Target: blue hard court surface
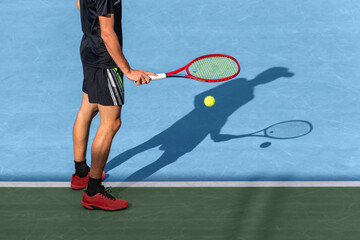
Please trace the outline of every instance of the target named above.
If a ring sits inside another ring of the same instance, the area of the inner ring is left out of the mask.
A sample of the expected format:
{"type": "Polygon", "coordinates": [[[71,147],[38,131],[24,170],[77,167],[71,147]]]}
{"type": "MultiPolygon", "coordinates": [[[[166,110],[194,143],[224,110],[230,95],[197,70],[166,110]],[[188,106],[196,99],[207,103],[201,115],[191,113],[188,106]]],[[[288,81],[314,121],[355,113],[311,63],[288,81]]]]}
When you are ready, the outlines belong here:
{"type": "MultiPolygon", "coordinates": [[[[170,79],[153,82],[145,86],[136,86],[126,78],[126,103],[122,114],[123,124],[113,143],[107,167],[108,181],[214,181],[273,180],[360,180],[359,144],[360,140],[360,73],[359,66],[360,42],[360,3],[353,0],[273,1],[157,0],[123,0],[124,51],[132,67],[156,72],[173,71],[198,56],[211,53],[222,53],[234,56],[240,63],[242,71],[236,79],[225,83],[209,84],[186,79],[170,79]],[[255,137],[248,137],[214,143],[209,133],[248,134],[279,122],[296,119],[308,121],[315,127],[310,134],[297,139],[277,140],[255,137]],[[213,108],[207,108],[201,103],[206,95],[213,95],[217,101],[213,108]],[[283,77],[285,71],[293,73],[293,77],[283,77]],[[261,149],[263,142],[271,142],[270,146],[261,149]]],[[[74,170],[72,147],[72,128],[81,100],[82,72],[79,51],[81,34],[79,14],[74,1],[36,0],[13,0],[1,3],[0,14],[1,29],[0,34],[0,103],[0,181],[68,181],[74,170]]],[[[94,137],[99,121],[97,117],[92,124],[90,142],[94,137]]]]}

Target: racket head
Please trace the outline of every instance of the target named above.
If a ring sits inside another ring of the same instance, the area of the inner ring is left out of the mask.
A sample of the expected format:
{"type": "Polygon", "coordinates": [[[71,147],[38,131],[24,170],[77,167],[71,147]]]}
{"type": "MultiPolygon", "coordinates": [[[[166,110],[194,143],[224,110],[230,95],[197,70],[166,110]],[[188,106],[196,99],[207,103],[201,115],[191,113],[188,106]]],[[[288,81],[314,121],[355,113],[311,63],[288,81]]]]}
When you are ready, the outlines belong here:
{"type": "Polygon", "coordinates": [[[197,58],[190,62],[186,67],[187,74],[189,74],[184,77],[206,82],[220,82],[224,81],[229,80],[237,76],[240,72],[240,66],[237,60],[233,57],[228,55],[220,54],[208,54],[210,55],[205,55],[197,58]]]}
{"type": "Polygon", "coordinates": [[[289,120],[291,121],[286,121],[282,122],[272,125],[265,129],[264,128],[264,132],[265,136],[270,138],[277,139],[289,139],[298,138],[304,136],[308,134],[313,130],[313,126],[310,122],[302,120],[289,120]]]}

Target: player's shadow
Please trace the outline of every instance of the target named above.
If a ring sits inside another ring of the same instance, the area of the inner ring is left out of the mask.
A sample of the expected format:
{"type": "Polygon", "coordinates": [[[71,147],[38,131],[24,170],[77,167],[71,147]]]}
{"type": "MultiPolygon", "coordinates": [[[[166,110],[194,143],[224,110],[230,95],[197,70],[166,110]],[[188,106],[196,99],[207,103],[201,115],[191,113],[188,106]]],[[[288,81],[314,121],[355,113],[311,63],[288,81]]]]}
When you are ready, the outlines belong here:
{"type": "Polygon", "coordinates": [[[261,73],[251,80],[240,78],[228,81],[196,96],[194,102],[195,108],[190,112],[167,129],[145,142],[120,154],[106,164],[105,171],[108,172],[138,154],[156,147],[165,152],[157,160],[134,173],[124,181],[140,181],[145,179],[164,167],[174,162],[186,153],[190,152],[197,146],[210,134],[212,140],[216,142],[224,140],[220,132],[230,116],[239,108],[254,99],[254,90],[256,86],[268,83],[283,77],[291,77],[295,75],[286,68],[282,67],[273,67],[261,73]],[[210,108],[205,106],[203,102],[204,98],[209,95],[214,97],[216,101],[215,105],[210,108]]]}

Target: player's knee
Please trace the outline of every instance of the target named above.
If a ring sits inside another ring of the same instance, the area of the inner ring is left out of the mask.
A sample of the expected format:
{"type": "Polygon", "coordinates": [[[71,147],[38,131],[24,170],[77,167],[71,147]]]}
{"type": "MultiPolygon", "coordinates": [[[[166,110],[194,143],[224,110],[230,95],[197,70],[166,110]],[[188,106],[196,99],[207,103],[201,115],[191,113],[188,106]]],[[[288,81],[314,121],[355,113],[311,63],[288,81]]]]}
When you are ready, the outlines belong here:
{"type": "Polygon", "coordinates": [[[115,135],[118,130],[119,130],[121,125],[121,122],[120,117],[119,119],[108,121],[101,121],[100,125],[107,133],[111,135],[115,135]]]}
{"type": "Polygon", "coordinates": [[[114,132],[116,132],[120,129],[121,125],[121,119],[119,118],[114,121],[113,128],[114,132]]]}

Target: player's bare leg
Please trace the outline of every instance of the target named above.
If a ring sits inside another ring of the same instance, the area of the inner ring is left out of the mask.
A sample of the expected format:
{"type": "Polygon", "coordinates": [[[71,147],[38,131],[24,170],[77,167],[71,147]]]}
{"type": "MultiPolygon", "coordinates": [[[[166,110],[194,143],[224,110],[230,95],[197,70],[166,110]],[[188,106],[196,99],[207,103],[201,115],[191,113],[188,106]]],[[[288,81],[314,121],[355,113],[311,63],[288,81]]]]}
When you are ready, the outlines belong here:
{"type": "Polygon", "coordinates": [[[92,151],[91,149],[92,159],[91,166],[90,177],[96,179],[100,179],[107,160],[113,139],[115,135],[119,129],[121,125],[121,106],[106,106],[98,105],[99,110],[100,114],[100,125],[98,129],[92,145],[92,151]]]}
{"type": "MultiPolygon", "coordinates": [[[[82,103],[77,115],[73,129],[73,145],[74,149],[75,169],[75,174],[72,175],[70,187],[73,189],[78,190],[85,188],[88,184],[89,178],[89,171],[90,169],[86,161],[86,154],[88,142],[89,135],[89,131],[92,120],[98,112],[98,104],[93,104],[89,102],[89,99],[87,94],[83,92],[82,103]]],[[[105,177],[105,173],[103,173],[103,178],[105,177]]]]}
{"type": "Polygon", "coordinates": [[[92,145],[92,159],[91,168],[88,187],[83,196],[82,204],[85,208],[92,209],[100,209],[113,211],[123,209],[128,206],[128,201],[116,198],[110,194],[110,192],[101,185],[101,178],[104,167],[106,163],[114,136],[121,126],[121,120],[120,116],[121,112],[121,107],[117,106],[105,106],[99,105],[100,119],[100,125],[98,129],[92,145]]]}
{"type": "Polygon", "coordinates": [[[98,112],[98,104],[89,103],[89,99],[87,94],[83,92],[82,104],[76,118],[75,123],[73,129],[73,136],[74,156],[75,162],[83,162],[86,158],[86,153],[88,142],[89,135],[89,131],[92,120],[98,112]]]}

